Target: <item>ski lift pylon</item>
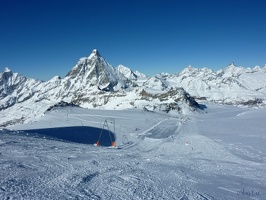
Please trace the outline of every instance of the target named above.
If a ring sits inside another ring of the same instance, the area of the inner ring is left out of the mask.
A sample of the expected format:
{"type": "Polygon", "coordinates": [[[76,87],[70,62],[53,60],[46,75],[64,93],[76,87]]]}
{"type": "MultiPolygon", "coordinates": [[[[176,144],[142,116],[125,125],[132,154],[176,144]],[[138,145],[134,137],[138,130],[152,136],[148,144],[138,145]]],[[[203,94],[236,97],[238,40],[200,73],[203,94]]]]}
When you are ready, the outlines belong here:
{"type": "Polygon", "coordinates": [[[102,129],[97,142],[96,141],[95,146],[99,146],[100,144],[100,140],[102,136],[103,132],[105,129],[103,128],[107,127],[107,131],[108,131],[111,143],[111,147],[116,147],[116,142],[112,140],[112,138],[110,130],[108,124],[107,119],[104,120],[106,121],[104,121],[102,129]]]}

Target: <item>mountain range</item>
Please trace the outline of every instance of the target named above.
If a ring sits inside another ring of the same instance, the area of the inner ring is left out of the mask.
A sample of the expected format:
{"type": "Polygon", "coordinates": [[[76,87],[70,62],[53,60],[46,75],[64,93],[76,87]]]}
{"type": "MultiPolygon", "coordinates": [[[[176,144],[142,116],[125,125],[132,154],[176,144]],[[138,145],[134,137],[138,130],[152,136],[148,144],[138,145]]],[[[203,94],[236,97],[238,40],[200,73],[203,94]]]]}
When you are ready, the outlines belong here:
{"type": "Polygon", "coordinates": [[[81,58],[77,63],[67,74],[64,78],[57,76],[48,81],[42,81],[29,78],[14,72],[7,68],[0,74],[0,126],[5,126],[17,123],[26,123],[32,121],[34,118],[42,116],[48,109],[63,102],[77,105],[87,108],[112,109],[142,109],[146,111],[152,111],[165,112],[173,114],[187,114],[188,112],[201,111],[201,106],[196,102],[202,100],[225,104],[242,105],[262,106],[266,105],[266,66],[250,68],[236,67],[233,63],[225,68],[218,71],[213,71],[207,68],[197,69],[190,66],[179,73],[175,74],[162,73],[149,77],[137,71],[133,72],[130,68],[120,65],[115,68],[104,59],[95,48],[89,57],[81,58]]]}

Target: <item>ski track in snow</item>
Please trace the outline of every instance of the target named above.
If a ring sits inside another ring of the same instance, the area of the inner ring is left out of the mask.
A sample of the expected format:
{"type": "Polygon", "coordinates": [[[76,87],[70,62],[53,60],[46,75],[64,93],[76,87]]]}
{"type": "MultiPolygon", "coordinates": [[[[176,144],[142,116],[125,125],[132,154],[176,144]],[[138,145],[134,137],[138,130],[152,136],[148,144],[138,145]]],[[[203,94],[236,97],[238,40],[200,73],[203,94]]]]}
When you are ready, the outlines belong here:
{"type": "Polygon", "coordinates": [[[66,108],[48,114],[32,123],[10,127],[17,130],[43,128],[56,124],[58,126],[71,126],[80,125],[80,120],[83,120],[83,125],[100,127],[102,121],[108,117],[115,118],[117,143],[121,143],[123,135],[128,136],[128,143],[124,143],[119,149],[112,149],[104,147],[47,139],[42,136],[26,134],[19,131],[0,130],[0,199],[154,199],[202,200],[231,199],[266,199],[266,158],[265,141],[265,135],[266,125],[261,121],[266,113],[265,109],[256,110],[249,108],[242,108],[230,106],[217,106],[209,104],[205,114],[192,115],[188,118],[170,118],[166,115],[147,112],[133,111],[95,111],[79,109],[73,109],[66,118],[66,108]],[[251,133],[242,131],[247,130],[254,124],[260,128],[251,133]],[[243,123],[247,119],[249,123],[243,123]]]}

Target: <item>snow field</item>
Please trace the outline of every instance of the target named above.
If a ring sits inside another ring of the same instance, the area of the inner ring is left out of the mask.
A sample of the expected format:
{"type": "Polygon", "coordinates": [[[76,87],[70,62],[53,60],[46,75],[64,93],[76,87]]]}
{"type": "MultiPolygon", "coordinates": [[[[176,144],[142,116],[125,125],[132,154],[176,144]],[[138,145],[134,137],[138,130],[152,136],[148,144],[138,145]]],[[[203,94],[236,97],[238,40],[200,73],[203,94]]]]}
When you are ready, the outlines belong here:
{"type": "Polygon", "coordinates": [[[266,114],[266,110],[228,106],[220,106],[207,104],[206,114],[197,114],[172,118],[165,114],[132,110],[117,111],[97,110],[88,110],[80,108],[60,108],[47,113],[42,117],[31,123],[9,127],[16,130],[24,130],[59,127],[91,126],[101,128],[104,120],[108,118],[110,127],[115,123],[117,144],[121,145],[121,149],[110,149],[106,147],[95,147],[91,144],[84,144],[47,139],[40,135],[27,135],[19,131],[0,130],[0,199],[177,199],[181,200],[208,199],[266,199],[265,133],[266,127],[263,121],[266,114]],[[124,134],[129,141],[129,145],[122,146],[124,134]]]}

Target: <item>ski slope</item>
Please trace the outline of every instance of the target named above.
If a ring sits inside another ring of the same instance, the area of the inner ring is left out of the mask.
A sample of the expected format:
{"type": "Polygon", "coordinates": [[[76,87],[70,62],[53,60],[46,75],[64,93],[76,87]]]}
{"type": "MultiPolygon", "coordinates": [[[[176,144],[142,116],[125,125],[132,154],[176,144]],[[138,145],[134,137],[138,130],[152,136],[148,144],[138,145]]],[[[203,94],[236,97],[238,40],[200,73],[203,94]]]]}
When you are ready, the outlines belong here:
{"type": "Polygon", "coordinates": [[[192,114],[188,116],[171,117],[167,114],[141,111],[137,110],[110,111],[106,110],[91,110],[73,107],[58,108],[27,124],[16,125],[0,130],[0,199],[176,199],[180,200],[243,199],[266,199],[266,126],[265,122],[266,109],[257,109],[244,107],[222,106],[208,104],[204,114],[192,114]],[[108,148],[108,136],[104,139],[106,145],[97,147],[93,145],[97,139],[106,118],[110,129],[120,149],[108,148]],[[77,137],[67,138],[71,133],[77,137]],[[81,141],[74,141],[74,138],[82,138],[81,141]],[[41,129],[45,132],[37,132],[41,129]]]}

